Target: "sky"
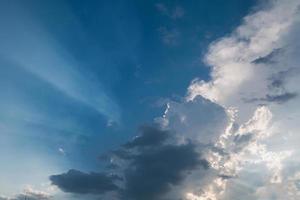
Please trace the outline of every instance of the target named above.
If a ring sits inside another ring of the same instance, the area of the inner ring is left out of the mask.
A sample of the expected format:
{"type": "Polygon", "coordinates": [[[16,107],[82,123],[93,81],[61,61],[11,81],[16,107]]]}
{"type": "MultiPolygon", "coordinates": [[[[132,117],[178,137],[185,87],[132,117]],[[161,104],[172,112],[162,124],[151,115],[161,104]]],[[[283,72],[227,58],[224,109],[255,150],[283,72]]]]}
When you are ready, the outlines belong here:
{"type": "Polygon", "coordinates": [[[132,0],[128,1],[32,0],[1,0],[0,6],[0,200],[156,200],[300,200],[300,127],[299,123],[300,113],[299,94],[300,68],[299,64],[300,0],[244,0],[158,1],[150,0],[144,1],[132,0]]]}

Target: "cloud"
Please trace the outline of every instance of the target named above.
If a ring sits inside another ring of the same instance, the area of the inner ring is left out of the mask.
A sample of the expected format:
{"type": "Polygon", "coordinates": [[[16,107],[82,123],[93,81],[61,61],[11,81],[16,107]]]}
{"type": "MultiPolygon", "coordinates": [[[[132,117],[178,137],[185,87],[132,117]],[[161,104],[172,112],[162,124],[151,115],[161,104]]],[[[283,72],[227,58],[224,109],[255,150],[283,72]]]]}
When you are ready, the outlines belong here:
{"type": "Polygon", "coordinates": [[[282,49],[274,49],[272,52],[265,56],[261,57],[258,58],[252,61],[252,63],[259,64],[269,63],[270,64],[274,63],[277,56],[279,56],[282,51],[282,49]]]}
{"type": "Polygon", "coordinates": [[[285,103],[297,97],[298,96],[298,92],[289,92],[285,85],[289,81],[287,80],[296,75],[297,77],[298,73],[298,69],[294,68],[288,68],[290,69],[284,71],[280,71],[270,76],[268,79],[269,82],[267,86],[269,91],[268,92],[264,97],[248,99],[244,99],[245,102],[250,102],[248,103],[255,102],[273,102],[281,104],[281,103],[285,103]]]}
{"type": "Polygon", "coordinates": [[[219,39],[211,44],[207,53],[204,58],[207,65],[211,67],[211,80],[207,81],[195,79],[189,87],[187,99],[192,100],[200,95],[222,106],[231,117],[230,123],[205,157],[214,169],[218,171],[219,176],[207,182],[200,193],[189,193],[188,199],[210,199],[214,200],[245,199],[286,199],[291,200],[299,198],[299,188],[295,187],[295,182],[291,181],[299,171],[300,159],[292,159],[299,155],[299,138],[298,133],[300,129],[296,116],[300,115],[298,96],[300,90],[297,83],[300,79],[299,72],[299,46],[298,42],[300,30],[300,2],[295,0],[286,1],[269,1],[267,5],[245,17],[242,24],[229,35],[219,39]],[[223,180],[224,175],[232,178],[223,180]],[[290,170],[292,166],[297,166],[295,170],[290,170]]]}
{"type": "Polygon", "coordinates": [[[161,199],[171,191],[172,187],[180,184],[192,170],[205,170],[209,168],[209,164],[206,160],[201,158],[201,152],[194,143],[176,144],[168,143],[173,139],[170,131],[165,131],[153,126],[145,126],[141,128],[141,135],[135,138],[131,141],[122,146],[116,151],[110,151],[109,161],[119,167],[108,169],[111,170],[104,173],[85,173],[75,170],[71,170],[66,173],[58,175],[54,175],[50,177],[51,182],[65,192],[77,194],[103,194],[109,192],[117,192],[120,199],[161,199]],[[123,154],[118,153],[122,150],[123,154]],[[110,175],[113,172],[114,176],[110,175]]]}
{"type": "MultiPolygon", "coordinates": [[[[202,179],[205,173],[210,174],[210,165],[204,156],[206,150],[211,147],[210,143],[216,139],[216,135],[223,133],[219,130],[227,124],[227,114],[221,107],[200,97],[193,101],[187,102],[168,102],[168,108],[163,117],[157,118],[155,124],[141,127],[138,135],[128,142],[100,157],[102,161],[107,163],[107,170],[103,171],[100,178],[97,173],[86,174],[82,172],[73,170],[63,174],[49,177],[53,185],[57,186],[65,192],[96,194],[103,194],[106,192],[115,191],[118,195],[118,199],[164,199],[185,198],[185,190],[193,190],[198,189],[192,184],[203,180],[202,179]],[[121,179],[114,179],[110,177],[109,180],[105,179],[105,183],[115,185],[108,190],[105,188],[106,184],[96,184],[102,176],[109,177],[109,174],[113,174],[121,179]]],[[[107,199],[112,198],[108,194],[107,199]]]]}
{"type": "Polygon", "coordinates": [[[52,196],[48,193],[42,191],[31,189],[33,188],[29,187],[25,189],[23,193],[16,195],[16,197],[5,197],[0,195],[0,200],[51,200],[52,198],[52,196]]]}
{"type": "Polygon", "coordinates": [[[286,102],[297,97],[298,94],[296,93],[286,92],[286,93],[275,95],[265,95],[267,96],[258,100],[262,101],[273,102],[282,103],[286,102]]]}
{"type": "Polygon", "coordinates": [[[196,152],[194,144],[185,144],[183,145],[167,145],[149,150],[142,150],[141,154],[136,156],[133,160],[125,174],[126,181],[127,181],[124,195],[129,199],[162,199],[162,196],[168,192],[172,185],[178,185],[190,171],[200,167],[208,168],[208,163],[204,160],[199,159],[200,155],[196,152]]]}
{"type": "Polygon", "coordinates": [[[179,43],[180,33],[176,28],[170,29],[166,27],[163,26],[158,29],[159,33],[160,33],[161,39],[162,40],[164,44],[172,46],[177,45],[179,43]]]}
{"type": "MultiPolygon", "coordinates": [[[[0,188],[8,194],[14,194],[16,189],[28,183],[35,184],[46,181],[49,175],[61,170],[71,160],[61,158],[54,152],[59,146],[63,146],[66,154],[76,149],[71,146],[78,142],[83,135],[91,135],[91,131],[103,125],[105,120],[116,123],[121,123],[120,108],[96,75],[90,71],[87,66],[72,55],[73,51],[67,48],[48,32],[46,26],[39,24],[47,21],[45,16],[41,18],[31,16],[39,13],[38,5],[33,2],[24,4],[22,1],[6,2],[0,1],[0,26],[5,28],[0,34],[0,61],[1,87],[0,102],[1,134],[0,138],[2,163],[7,163],[0,166],[1,170],[7,173],[1,173],[0,188]],[[21,165],[23,170],[18,170],[21,165]],[[10,152],[14,152],[13,158],[10,152]],[[76,123],[80,119],[81,123],[76,123]]],[[[72,16],[64,11],[69,8],[62,3],[60,7],[64,16],[72,16]]],[[[73,24],[79,31],[82,27],[73,24]]],[[[79,37],[84,39],[84,34],[79,37]]],[[[64,152],[59,150],[63,155],[64,152]]]]}
{"type": "MultiPolygon", "coordinates": [[[[243,99],[259,99],[263,98],[266,101],[272,101],[281,100],[280,94],[265,96],[271,92],[269,86],[270,78],[281,71],[285,71],[298,66],[287,58],[293,54],[295,44],[289,42],[286,37],[293,27],[297,25],[298,5],[297,1],[290,0],[288,5],[278,1],[273,1],[265,8],[245,17],[243,22],[231,35],[220,39],[210,45],[208,52],[205,57],[205,61],[212,69],[211,75],[212,79],[207,82],[200,80],[196,80],[189,86],[189,98],[191,99],[198,95],[201,95],[213,101],[225,106],[234,106],[246,110],[250,105],[243,105],[243,99]]],[[[292,89],[287,87],[288,93],[296,93],[292,89]]],[[[255,106],[251,110],[247,111],[249,117],[255,106]]]]}
{"type": "Polygon", "coordinates": [[[80,171],[72,169],[73,170],[70,170],[66,173],[58,175],[54,175],[50,176],[50,179],[53,185],[55,185],[65,192],[81,194],[102,194],[106,192],[118,190],[118,186],[113,183],[114,180],[118,180],[118,176],[109,176],[105,174],[101,173],[84,173],[80,171]]]}
{"type": "Polygon", "coordinates": [[[168,139],[170,133],[168,131],[164,131],[151,126],[144,126],[140,128],[140,130],[142,133],[142,135],[139,135],[132,140],[133,141],[127,142],[124,146],[125,148],[144,147],[158,146],[160,145],[168,139]]]}
{"type": "MultiPolygon", "coordinates": [[[[117,186],[118,195],[117,199],[177,199],[194,200],[265,199],[285,199],[290,200],[299,199],[300,156],[299,147],[299,122],[300,106],[297,100],[299,92],[299,44],[294,41],[299,41],[300,25],[300,2],[295,0],[288,0],[288,2],[278,1],[271,1],[261,9],[254,12],[245,17],[243,23],[231,34],[212,43],[205,57],[205,61],[211,68],[211,80],[207,81],[195,79],[190,85],[186,99],[179,102],[169,101],[163,116],[155,119],[155,126],[141,127],[139,136],[102,157],[107,159],[108,168],[103,172],[107,176],[112,173],[121,178],[117,180],[109,179],[117,186]]],[[[160,5],[158,9],[162,12],[169,12],[167,7],[160,5]]]]}
{"type": "Polygon", "coordinates": [[[167,7],[165,4],[161,3],[156,3],[158,4],[155,4],[156,9],[162,14],[174,20],[180,19],[184,17],[185,13],[185,11],[181,6],[177,5],[171,8],[167,7]]]}

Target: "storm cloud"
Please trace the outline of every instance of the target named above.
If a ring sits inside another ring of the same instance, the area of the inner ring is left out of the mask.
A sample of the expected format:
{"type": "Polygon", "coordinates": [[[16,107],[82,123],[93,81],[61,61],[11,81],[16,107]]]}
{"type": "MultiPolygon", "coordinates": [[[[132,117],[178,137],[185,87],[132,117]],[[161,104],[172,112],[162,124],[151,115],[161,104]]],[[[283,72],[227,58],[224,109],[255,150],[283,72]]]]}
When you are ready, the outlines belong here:
{"type": "Polygon", "coordinates": [[[51,179],[52,184],[57,185],[59,188],[65,192],[83,194],[102,194],[109,191],[113,191],[118,189],[118,187],[112,182],[117,179],[119,178],[116,176],[109,176],[105,174],[101,173],[84,173],[80,171],[72,169],[65,173],[58,175],[54,175],[50,176],[50,181],[51,179]]]}
{"type": "Polygon", "coordinates": [[[190,171],[200,167],[207,169],[208,167],[208,162],[204,160],[199,159],[199,154],[195,150],[195,146],[192,144],[186,144],[184,145],[168,145],[162,146],[155,150],[144,150],[141,154],[136,156],[125,173],[125,175],[127,182],[124,195],[129,199],[160,199],[162,195],[163,195],[170,190],[170,186],[179,184],[190,171]]]}
{"type": "Polygon", "coordinates": [[[117,192],[120,199],[146,200],[155,199],[161,199],[170,191],[172,187],[181,184],[184,179],[188,176],[190,172],[197,169],[205,170],[209,168],[209,164],[205,159],[201,158],[201,149],[191,142],[180,144],[171,143],[175,134],[169,131],[160,128],[156,126],[144,126],[140,128],[140,135],[136,137],[132,140],[126,143],[117,149],[107,153],[103,158],[110,158],[108,165],[119,166],[115,168],[108,168],[112,171],[97,173],[85,173],[74,169],[59,175],[54,175],[50,177],[52,184],[58,186],[62,191],[77,194],[103,194],[107,192],[117,192]]]}

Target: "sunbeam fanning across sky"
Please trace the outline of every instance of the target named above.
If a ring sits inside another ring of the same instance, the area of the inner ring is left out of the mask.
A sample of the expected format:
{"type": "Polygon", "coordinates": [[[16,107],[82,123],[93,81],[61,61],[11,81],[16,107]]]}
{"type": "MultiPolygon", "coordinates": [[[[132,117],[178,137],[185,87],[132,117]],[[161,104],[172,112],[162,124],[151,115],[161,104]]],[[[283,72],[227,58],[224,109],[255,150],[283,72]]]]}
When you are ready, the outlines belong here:
{"type": "Polygon", "coordinates": [[[0,195],[0,200],[202,200],[300,200],[300,194],[300,103],[299,99],[300,63],[300,0],[250,0],[156,1],[118,0],[114,1],[46,0],[1,0],[0,5],[0,195]]]}
{"type": "Polygon", "coordinates": [[[20,9],[15,10],[16,7],[2,7],[3,11],[1,14],[2,21],[4,21],[2,27],[7,27],[1,31],[1,57],[12,63],[24,68],[56,89],[61,91],[65,95],[69,96],[75,100],[85,104],[91,107],[108,118],[109,121],[118,122],[120,119],[120,115],[118,105],[106,93],[100,82],[94,77],[93,77],[91,72],[84,71],[79,66],[81,61],[78,61],[66,50],[48,33],[40,26],[38,24],[35,19],[30,18],[29,14],[20,9]]]}

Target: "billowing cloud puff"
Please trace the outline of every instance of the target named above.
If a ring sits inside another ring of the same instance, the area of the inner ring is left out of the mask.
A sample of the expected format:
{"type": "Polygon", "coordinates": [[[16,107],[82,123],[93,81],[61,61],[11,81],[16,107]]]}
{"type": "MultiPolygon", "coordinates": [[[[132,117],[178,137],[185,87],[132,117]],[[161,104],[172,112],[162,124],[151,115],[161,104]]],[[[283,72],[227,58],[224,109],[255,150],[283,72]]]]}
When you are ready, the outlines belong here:
{"type": "Polygon", "coordinates": [[[295,42],[299,24],[299,1],[295,0],[289,0],[287,1],[272,1],[268,7],[244,18],[244,23],[237,28],[230,36],[221,39],[211,44],[205,58],[206,63],[212,68],[211,76],[212,80],[208,82],[200,80],[194,80],[189,89],[189,99],[193,99],[195,96],[200,95],[211,100],[227,107],[232,106],[237,107],[248,113],[248,117],[253,111],[253,105],[271,102],[277,102],[281,103],[296,98],[299,91],[296,87],[292,86],[292,82],[299,76],[299,69],[297,53],[299,51],[298,46],[295,42]],[[252,105],[252,111],[248,110],[252,105]]]}
{"type": "Polygon", "coordinates": [[[207,154],[209,162],[222,175],[208,183],[201,194],[189,194],[189,199],[245,199],[298,199],[300,194],[297,185],[299,179],[295,178],[300,171],[299,152],[299,133],[300,127],[297,122],[300,113],[299,106],[299,88],[297,83],[300,79],[299,54],[299,46],[298,42],[300,33],[300,14],[299,10],[300,2],[295,0],[287,1],[270,1],[267,7],[244,18],[244,22],[229,36],[222,38],[210,45],[209,50],[205,57],[205,61],[212,69],[210,81],[194,80],[189,88],[187,99],[191,100],[200,95],[224,107],[228,113],[232,113],[231,122],[214,146],[211,152],[207,154]]]}

